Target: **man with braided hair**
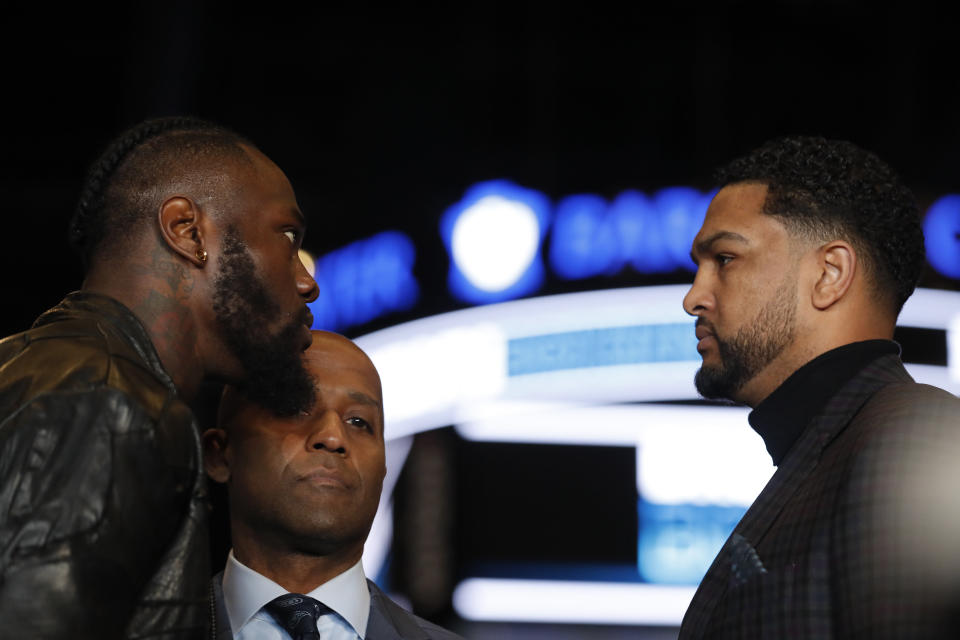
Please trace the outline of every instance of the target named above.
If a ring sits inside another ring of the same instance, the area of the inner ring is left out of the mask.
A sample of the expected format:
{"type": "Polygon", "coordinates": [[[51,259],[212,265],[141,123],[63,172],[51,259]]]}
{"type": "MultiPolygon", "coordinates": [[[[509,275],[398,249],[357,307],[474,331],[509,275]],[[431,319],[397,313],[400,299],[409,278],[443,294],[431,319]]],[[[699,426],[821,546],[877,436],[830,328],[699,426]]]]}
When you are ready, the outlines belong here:
{"type": "Polygon", "coordinates": [[[309,302],[316,298],[318,289],[297,255],[306,224],[289,183],[281,170],[248,141],[221,127],[188,117],[146,121],[121,135],[92,167],[71,225],[71,240],[84,261],[84,286],[38,318],[31,329],[0,341],[0,631],[15,638],[202,638],[208,625],[207,590],[209,575],[207,518],[198,426],[191,408],[205,380],[228,382],[278,415],[294,415],[312,405],[314,391],[299,355],[311,344],[309,302]]]}
{"type": "Polygon", "coordinates": [[[748,422],[762,437],[778,470],[735,528],[704,577],[683,619],[679,638],[956,638],[960,597],[960,400],[943,390],[914,382],[901,361],[899,345],[892,341],[899,312],[917,284],[925,261],[919,211],[913,196],[886,163],[851,143],[808,136],[774,140],[726,167],[690,254],[699,267],[683,308],[696,319],[697,348],[704,362],[694,381],[702,396],[736,401],[753,407],[748,422]]]}

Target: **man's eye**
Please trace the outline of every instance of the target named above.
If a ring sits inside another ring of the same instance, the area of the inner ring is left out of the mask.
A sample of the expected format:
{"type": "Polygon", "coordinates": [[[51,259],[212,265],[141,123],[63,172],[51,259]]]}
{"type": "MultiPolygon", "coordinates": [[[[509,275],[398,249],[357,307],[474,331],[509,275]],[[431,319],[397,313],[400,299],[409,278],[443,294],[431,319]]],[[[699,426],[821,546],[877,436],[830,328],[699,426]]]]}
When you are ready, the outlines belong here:
{"type": "Polygon", "coordinates": [[[286,230],[283,234],[287,236],[291,243],[296,244],[297,240],[299,237],[299,232],[294,230],[286,230]]]}
{"type": "Polygon", "coordinates": [[[717,263],[721,266],[724,266],[734,259],[733,257],[728,255],[717,255],[716,258],[717,263]]]}
{"type": "Polygon", "coordinates": [[[370,431],[372,431],[372,425],[368,422],[362,418],[358,417],[351,417],[346,420],[346,422],[354,426],[370,431]]]}

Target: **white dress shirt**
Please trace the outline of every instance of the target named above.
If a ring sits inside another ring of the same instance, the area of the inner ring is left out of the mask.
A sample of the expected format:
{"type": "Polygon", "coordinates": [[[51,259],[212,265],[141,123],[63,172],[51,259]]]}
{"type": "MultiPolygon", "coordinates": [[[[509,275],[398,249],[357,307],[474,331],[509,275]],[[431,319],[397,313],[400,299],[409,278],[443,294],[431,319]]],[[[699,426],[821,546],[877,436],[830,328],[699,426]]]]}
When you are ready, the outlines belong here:
{"type": "MultiPolygon", "coordinates": [[[[291,640],[289,635],[262,607],[277,597],[286,594],[288,590],[239,562],[230,551],[223,575],[223,589],[224,603],[232,631],[234,640],[291,640]]],[[[363,640],[368,622],[370,603],[370,596],[362,564],[359,562],[352,567],[307,594],[332,609],[334,613],[321,616],[318,622],[319,635],[325,640],[363,640]]]]}

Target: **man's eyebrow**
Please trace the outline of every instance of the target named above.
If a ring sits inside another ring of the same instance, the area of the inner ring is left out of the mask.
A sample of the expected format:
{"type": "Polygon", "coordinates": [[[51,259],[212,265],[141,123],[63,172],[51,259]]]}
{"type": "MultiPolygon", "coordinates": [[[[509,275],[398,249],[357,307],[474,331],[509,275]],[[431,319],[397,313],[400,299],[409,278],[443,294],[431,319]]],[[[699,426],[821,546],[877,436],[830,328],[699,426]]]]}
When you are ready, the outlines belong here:
{"type": "Polygon", "coordinates": [[[356,391],[349,391],[347,394],[349,398],[357,402],[373,406],[379,409],[381,408],[381,403],[376,400],[372,397],[362,392],[356,391]]]}
{"type": "Polygon", "coordinates": [[[301,227],[307,227],[307,221],[303,213],[297,208],[291,208],[291,212],[297,220],[301,227]]]}
{"type": "Polygon", "coordinates": [[[730,240],[750,245],[750,241],[745,237],[738,233],[730,231],[719,231],[694,244],[693,254],[702,254],[708,252],[713,244],[720,240],[730,240]]]}

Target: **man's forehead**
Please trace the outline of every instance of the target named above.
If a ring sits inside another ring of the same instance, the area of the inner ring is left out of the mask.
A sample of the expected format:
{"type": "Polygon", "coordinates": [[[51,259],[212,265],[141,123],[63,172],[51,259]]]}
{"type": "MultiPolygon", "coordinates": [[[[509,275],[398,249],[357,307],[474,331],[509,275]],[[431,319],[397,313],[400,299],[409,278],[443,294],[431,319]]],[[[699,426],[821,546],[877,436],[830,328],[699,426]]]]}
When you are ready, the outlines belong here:
{"type": "Polygon", "coordinates": [[[224,174],[229,185],[227,189],[220,189],[224,210],[233,224],[246,225],[250,224],[257,225],[266,221],[275,221],[279,219],[304,227],[308,226],[306,218],[299,208],[293,188],[282,171],[267,158],[253,149],[262,159],[249,164],[237,163],[233,166],[224,168],[224,174]]]}
{"type": "Polygon", "coordinates": [[[759,183],[736,183],[723,187],[714,197],[707,209],[707,218],[713,217],[739,215],[746,216],[763,215],[763,210],[768,190],[766,185],[759,183]]]}
{"type": "Polygon", "coordinates": [[[784,225],[775,217],[763,212],[767,191],[766,185],[756,183],[737,183],[723,188],[716,195],[709,205],[703,224],[692,245],[695,250],[713,241],[723,239],[747,242],[754,236],[785,230],[784,225]]]}
{"type": "Polygon", "coordinates": [[[229,173],[238,184],[254,185],[262,189],[292,191],[292,188],[286,175],[270,158],[254,147],[239,144],[243,153],[236,158],[229,159],[224,165],[224,170],[229,173]]]}
{"type": "Polygon", "coordinates": [[[306,367],[313,374],[322,376],[331,371],[347,371],[355,373],[361,378],[365,380],[379,398],[381,392],[379,375],[371,360],[364,352],[347,338],[333,333],[314,331],[312,344],[304,356],[306,367]]]}

